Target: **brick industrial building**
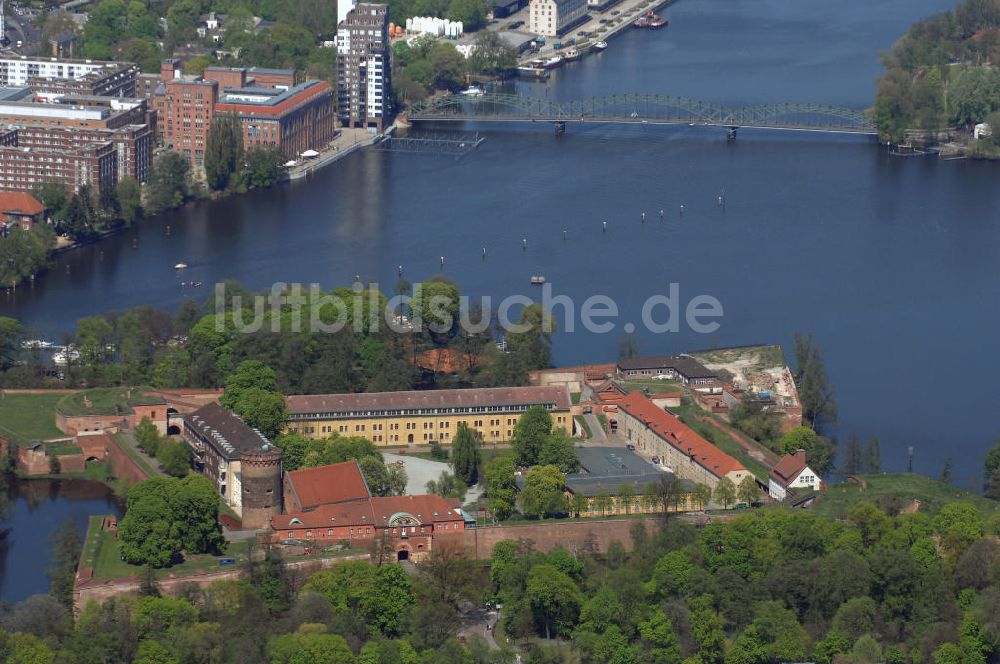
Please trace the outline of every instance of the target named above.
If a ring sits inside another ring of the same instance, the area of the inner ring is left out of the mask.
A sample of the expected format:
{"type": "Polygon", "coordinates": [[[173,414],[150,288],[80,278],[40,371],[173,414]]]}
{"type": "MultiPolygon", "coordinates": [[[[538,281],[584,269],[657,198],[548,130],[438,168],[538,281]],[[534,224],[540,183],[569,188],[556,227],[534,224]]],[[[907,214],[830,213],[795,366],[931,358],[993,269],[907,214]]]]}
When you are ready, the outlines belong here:
{"type": "Polygon", "coordinates": [[[391,62],[388,32],[388,6],[384,4],[359,3],[347,13],[347,17],[338,25],[337,40],[337,114],[342,126],[366,128],[378,132],[382,131],[390,115],[391,75],[391,62]]]}
{"type": "Polygon", "coordinates": [[[149,112],[145,100],[69,95],[55,98],[51,104],[33,101],[29,88],[11,89],[0,101],[0,123],[4,128],[0,134],[0,189],[29,191],[43,181],[61,181],[74,191],[85,184],[99,190],[108,190],[126,175],[145,181],[152,160],[154,144],[155,116],[149,112]]]}
{"type": "Polygon", "coordinates": [[[165,61],[161,68],[161,82],[151,94],[153,107],[157,110],[159,134],[162,145],[187,155],[194,167],[200,168],[203,163],[209,128],[214,117],[221,114],[233,113],[242,125],[245,148],[265,147],[277,149],[284,158],[293,158],[305,150],[320,148],[333,139],[335,130],[332,89],[326,83],[311,80],[296,86],[294,71],[270,69],[209,67],[201,77],[184,76],[178,58],[165,61]]]}

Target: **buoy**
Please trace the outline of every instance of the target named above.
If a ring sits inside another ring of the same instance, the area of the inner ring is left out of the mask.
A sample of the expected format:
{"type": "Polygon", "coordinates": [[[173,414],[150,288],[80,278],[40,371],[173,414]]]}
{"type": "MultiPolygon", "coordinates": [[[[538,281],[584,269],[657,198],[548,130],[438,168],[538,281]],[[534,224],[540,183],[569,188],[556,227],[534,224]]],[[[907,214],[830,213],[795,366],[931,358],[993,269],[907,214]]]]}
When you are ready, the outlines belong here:
{"type": "Polygon", "coordinates": [[[603,232],[606,232],[607,228],[607,221],[604,221],[602,222],[603,226],[603,232]]]}
{"type": "Polygon", "coordinates": [[[659,215],[661,222],[664,218],[665,216],[665,212],[662,208],[659,212],[659,215]]]}
{"type": "Polygon", "coordinates": [[[445,262],[445,259],[442,255],[440,258],[440,266],[442,270],[443,270],[445,262]]]}
{"type": "Polygon", "coordinates": [[[684,205],[680,205],[679,210],[679,214],[682,216],[684,213],[684,205]]]}
{"type": "Polygon", "coordinates": [[[167,225],[166,228],[166,235],[171,235],[171,229],[170,225],[167,225]]]}
{"type": "Polygon", "coordinates": [[[563,230],[563,240],[565,241],[567,238],[567,230],[563,230]]]}
{"type": "Polygon", "coordinates": [[[646,214],[644,211],[641,213],[641,217],[642,223],[644,223],[646,218],[646,214]]]}
{"type": "Polygon", "coordinates": [[[132,244],[133,248],[137,248],[138,241],[134,237],[132,244]]]}
{"type": "Polygon", "coordinates": [[[527,241],[526,239],[522,239],[522,246],[523,250],[526,250],[527,246],[527,241]]]}
{"type": "Polygon", "coordinates": [[[398,274],[401,278],[402,277],[403,271],[403,265],[400,264],[398,267],[398,274]]]}
{"type": "Polygon", "coordinates": [[[355,277],[355,283],[360,283],[361,281],[360,274],[356,274],[355,277]]]}
{"type": "Polygon", "coordinates": [[[484,246],[482,249],[482,257],[485,259],[487,252],[486,248],[484,246]]]}

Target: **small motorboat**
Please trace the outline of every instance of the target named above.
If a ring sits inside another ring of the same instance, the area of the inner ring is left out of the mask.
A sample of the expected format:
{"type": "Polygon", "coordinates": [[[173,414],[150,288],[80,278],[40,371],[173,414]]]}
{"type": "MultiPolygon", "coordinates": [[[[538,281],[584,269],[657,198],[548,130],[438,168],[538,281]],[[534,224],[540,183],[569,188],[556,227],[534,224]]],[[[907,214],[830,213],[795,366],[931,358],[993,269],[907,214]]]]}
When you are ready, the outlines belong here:
{"type": "Polygon", "coordinates": [[[530,278],[530,283],[533,285],[544,285],[546,281],[545,276],[535,275],[530,278]]]}
{"type": "Polygon", "coordinates": [[[471,85],[466,89],[460,92],[462,95],[479,97],[484,95],[485,93],[482,88],[475,85],[471,85]]]}
{"type": "Polygon", "coordinates": [[[593,44],[593,49],[599,51],[603,51],[608,47],[608,43],[602,40],[597,42],[593,44]]]}
{"type": "Polygon", "coordinates": [[[58,366],[66,366],[71,362],[79,361],[80,355],[78,350],[70,346],[53,354],[52,359],[53,363],[58,366]]]}
{"type": "Polygon", "coordinates": [[[192,282],[191,286],[195,288],[201,287],[203,284],[203,282],[201,281],[194,281],[196,282],[192,282]]]}
{"type": "Polygon", "coordinates": [[[562,56],[565,61],[569,62],[578,60],[582,57],[582,53],[575,48],[571,47],[562,56]]]}
{"type": "Polygon", "coordinates": [[[175,264],[174,269],[179,270],[185,269],[189,266],[186,263],[182,262],[177,262],[179,263],[175,264]]]}

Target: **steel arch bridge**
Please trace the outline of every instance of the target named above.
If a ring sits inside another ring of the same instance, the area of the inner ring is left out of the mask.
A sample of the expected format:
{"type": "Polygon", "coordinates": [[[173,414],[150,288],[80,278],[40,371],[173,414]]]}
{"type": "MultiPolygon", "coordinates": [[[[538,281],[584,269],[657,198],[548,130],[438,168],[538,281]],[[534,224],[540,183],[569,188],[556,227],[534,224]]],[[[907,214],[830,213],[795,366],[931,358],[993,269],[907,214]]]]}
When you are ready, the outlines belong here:
{"type": "Polygon", "coordinates": [[[875,124],[864,111],[830,105],[781,103],[736,107],[679,97],[655,94],[627,94],[591,97],[587,99],[558,102],[546,99],[503,93],[485,93],[480,96],[456,94],[431,98],[410,107],[409,116],[410,121],[444,122],[461,121],[492,122],[555,122],[559,128],[569,122],[696,125],[726,127],[732,136],[737,128],[759,128],[877,135],[875,124]]]}

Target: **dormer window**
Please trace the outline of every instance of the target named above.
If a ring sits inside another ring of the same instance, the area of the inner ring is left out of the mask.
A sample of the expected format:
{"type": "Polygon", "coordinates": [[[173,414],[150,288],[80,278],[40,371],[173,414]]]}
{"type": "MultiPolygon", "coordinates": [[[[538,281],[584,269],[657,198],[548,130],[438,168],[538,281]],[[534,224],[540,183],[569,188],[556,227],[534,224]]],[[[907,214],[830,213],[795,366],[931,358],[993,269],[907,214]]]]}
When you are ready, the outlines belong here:
{"type": "Polygon", "coordinates": [[[302,525],[302,523],[300,519],[296,518],[292,518],[289,522],[289,525],[302,525]]]}

